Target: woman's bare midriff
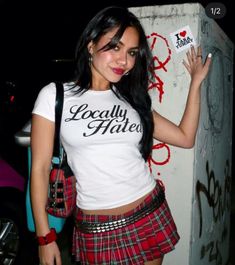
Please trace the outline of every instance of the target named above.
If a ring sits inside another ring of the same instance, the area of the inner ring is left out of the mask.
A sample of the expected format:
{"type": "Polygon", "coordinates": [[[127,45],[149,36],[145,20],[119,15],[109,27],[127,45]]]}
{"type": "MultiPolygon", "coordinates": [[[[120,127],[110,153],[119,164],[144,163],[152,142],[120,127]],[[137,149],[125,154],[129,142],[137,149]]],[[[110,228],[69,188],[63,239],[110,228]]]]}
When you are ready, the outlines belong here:
{"type": "Polygon", "coordinates": [[[85,214],[94,215],[116,215],[123,214],[129,211],[130,211],[135,208],[142,203],[145,199],[151,192],[151,190],[149,193],[135,201],[131,203],[118,207],[110,209],[104,209],[94,210],[90,210],[82,209],[83,213],[85,214]]]}

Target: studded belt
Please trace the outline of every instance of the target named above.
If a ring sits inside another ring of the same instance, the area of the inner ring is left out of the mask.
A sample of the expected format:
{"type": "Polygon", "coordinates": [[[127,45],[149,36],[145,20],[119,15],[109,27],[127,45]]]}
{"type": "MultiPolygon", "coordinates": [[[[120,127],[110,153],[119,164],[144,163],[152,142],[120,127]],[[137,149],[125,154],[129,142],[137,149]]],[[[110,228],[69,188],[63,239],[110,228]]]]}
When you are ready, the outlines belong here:
{"type": "Polygon", "coordinates": [[[165,199],[165,194],[163,188],[152,201],[137,212],[136,212],[129,216],[119,219],[113,221],[103,222],[92,222],[80,221],[76,220],[76,228],[85,233],[97,233],[106,232],[122,228],[131,224],[132,224],[145,217],[161,206],[165,199]]]}

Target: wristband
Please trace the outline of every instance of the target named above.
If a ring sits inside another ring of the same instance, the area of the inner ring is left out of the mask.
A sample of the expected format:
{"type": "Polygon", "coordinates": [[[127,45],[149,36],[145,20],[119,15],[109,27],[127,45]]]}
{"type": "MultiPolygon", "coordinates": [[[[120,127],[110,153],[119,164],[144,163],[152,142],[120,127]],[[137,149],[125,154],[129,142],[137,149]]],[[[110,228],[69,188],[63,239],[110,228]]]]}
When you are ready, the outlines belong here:
{"type": "Polygon", "coordinates": [[[38,236],[36,237],[39,245],[41,246],[46,245],[56,240],[57,238],[56,230],[53,228],[51,228],[49,233],[44,236],[38,236]]]}

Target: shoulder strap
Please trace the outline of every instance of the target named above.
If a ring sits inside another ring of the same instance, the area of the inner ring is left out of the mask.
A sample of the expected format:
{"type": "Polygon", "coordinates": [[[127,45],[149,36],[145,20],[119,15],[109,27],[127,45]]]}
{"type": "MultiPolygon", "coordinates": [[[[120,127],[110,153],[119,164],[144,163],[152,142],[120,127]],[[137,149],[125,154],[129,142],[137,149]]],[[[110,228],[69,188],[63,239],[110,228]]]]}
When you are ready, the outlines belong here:
{"type": "Polygon", "coordinates": [[[59,157],[60,155],[60,134],[61,120],[63,107],[64,95],[64,91],[63,84],[60,82],[55,82],[56,88],[56,92],[55,111],[55,131],[54,142],[53,157],[59,157]]]}

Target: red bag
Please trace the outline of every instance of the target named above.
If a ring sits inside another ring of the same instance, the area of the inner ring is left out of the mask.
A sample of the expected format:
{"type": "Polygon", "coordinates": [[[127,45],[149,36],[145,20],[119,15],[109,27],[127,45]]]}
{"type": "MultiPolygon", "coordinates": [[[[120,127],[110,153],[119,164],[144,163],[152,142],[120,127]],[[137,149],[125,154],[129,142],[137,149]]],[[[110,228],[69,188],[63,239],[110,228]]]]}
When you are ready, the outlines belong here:
{"type": "Polygon", "coordinates": [[[46,207],[47,212],[53,216],[62,217],[67,217],[71,215],[76,206],[76,179],[72,171],[67,163],[66,155],[63,150],[63,161],[59,164],[53,164],[53,168],[51,169],[49,181],[49,190],[48,199],[46,207]]]}
{"type": "Polygon", "coordinates": [[[50,172],[49,181],[49,187],[48,198],[46,207],[46,211],[50,214],[57,217],[67,217],[71,215],[76,206],[76,180],[74,175],[67,162],[67,157],[65,151],[61,145],[60,138],[60,131],[62,112],[63,109],[64,93],[63,83],[56,82],[56,91],[55,114],[55,128],[54,147],[53,152],[52,167],[50,172]]]}

